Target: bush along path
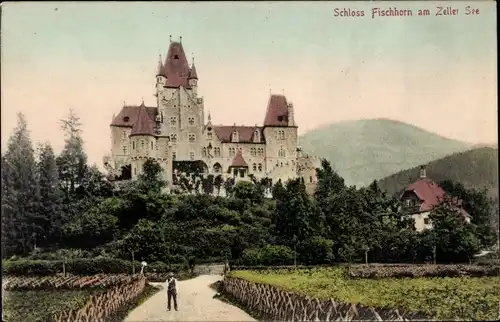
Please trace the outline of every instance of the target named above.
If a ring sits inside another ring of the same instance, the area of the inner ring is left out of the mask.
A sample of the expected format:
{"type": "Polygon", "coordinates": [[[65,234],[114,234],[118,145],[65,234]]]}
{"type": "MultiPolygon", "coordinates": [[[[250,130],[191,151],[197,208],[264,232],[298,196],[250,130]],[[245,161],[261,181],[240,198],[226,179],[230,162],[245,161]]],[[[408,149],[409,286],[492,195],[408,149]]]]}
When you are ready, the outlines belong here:
{"type": "Polygon", "coordinates": [[[135,309],[126,317],[125,322],[148,321],[257,321],[238,308],[214,298],[216,291],[209,286],[222,278],[220,275],[203,275],[192,279],[179,282],[178,303],[178,311],[167,311],[167,291],[164,283],[151,283],[154,285],[162,285],[164,289],[154,295],[140,306],[135,309]]]}

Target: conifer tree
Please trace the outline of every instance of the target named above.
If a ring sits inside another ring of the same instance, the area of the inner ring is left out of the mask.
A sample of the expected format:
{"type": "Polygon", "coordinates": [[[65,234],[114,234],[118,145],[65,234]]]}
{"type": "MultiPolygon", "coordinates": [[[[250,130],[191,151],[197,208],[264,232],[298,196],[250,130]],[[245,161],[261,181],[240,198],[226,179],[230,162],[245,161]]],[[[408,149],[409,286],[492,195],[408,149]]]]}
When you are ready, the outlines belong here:
{"type": "Polygon", "coordinates": [[[36,175],[36,165],[33,146],[30,138],[26,120],[22,113],[18,113],[18,123],[13,133],[9,139],[6,153],[2,158],[2,246],[4,255],[10,255],[20,253],[26,253],[31,250],[36,244],[37,233],[41,233],[37,223],[37,211],[38,205],[36,175]]]}

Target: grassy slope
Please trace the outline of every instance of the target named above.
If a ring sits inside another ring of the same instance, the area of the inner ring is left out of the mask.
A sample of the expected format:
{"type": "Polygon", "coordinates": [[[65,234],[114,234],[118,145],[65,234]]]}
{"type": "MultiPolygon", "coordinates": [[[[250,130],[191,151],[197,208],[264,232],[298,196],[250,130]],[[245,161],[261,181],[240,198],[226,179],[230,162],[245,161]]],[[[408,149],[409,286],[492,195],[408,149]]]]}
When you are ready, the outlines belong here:
{"type": "MultiPolygon", "coordinates": [[[[498,198],[498,149],[487,147],[482,147],[444,157],[429,163],[426,167],[427,176],[437,182],[449,179],[460,182],[469,188],[488,188],[492,197],[498,198]]],[[[399,191],[410,182],[418,178],[419,170],[419,166],[413,168],[398,172],[379,181],[380,187],[386,190],[391,194],[399,191]]]]}
{"type": "Polygon", "coordinates": [[[374,119],[342,122],[330,125],[326,127],[314,130],[303,135],[299,139],[300,144],[306,152],[329,160],[342,177],[346,180],[346,184],[361,186],[366,185],[375,179],[380,179],[399,171],[432,161],[453,153],[467,150],[471,144],[445,138],[412,125],[396,121],[384,119],[374,119]]]}

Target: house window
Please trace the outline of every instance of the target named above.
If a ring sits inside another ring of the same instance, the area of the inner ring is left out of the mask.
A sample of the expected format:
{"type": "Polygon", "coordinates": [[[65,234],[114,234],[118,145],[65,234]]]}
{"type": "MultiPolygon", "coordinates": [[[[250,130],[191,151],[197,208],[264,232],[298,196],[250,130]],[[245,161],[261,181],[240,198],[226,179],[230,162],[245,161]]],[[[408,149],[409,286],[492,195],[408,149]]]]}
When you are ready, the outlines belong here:
{"type": "Polygon", "coordinates": [[[195,125],[194,124],[194,117],[189,117],[188,120],[188,124],[191,126],[195,125]]]}
{"type": "Polygon", "coordinates": [[[257,170],[257,166],[254,162],[252,167],[253,171],[256,171],[257,170]]]}
{"type": "Polygon", "coordinates": [[[175,161],[176,159],[176,152],[172,152],[172,160],[175,161]]]}
{"type": "Polygon", "coordinates": [[[251,148],[250,151],[251,156],[256,156],[256,148],[251,148]]]}
{"type": "Polygon", "coordinates": [[[175,116],[171,116],[173,117],[170,117],[170,126],[176,126],[177,124],[177,118],[175,116]]]}
{"type": "Polygon", "coordinates": [[[177,142],[177,135],[175,134],[171,134],[170,137],[170,142],[172,142],[174,144],[178,143],[177,142]]]}
{"type": "Polygon", "coordinates": [[[214,153],[216,157],[219,157],[220,155],[220,149],[221,148],[217,147],[214,149],[214,153]]]}
{"type": "Polygon", "coordinates": [[[239,142],[239,135],[237,131],[234,131],[232,135],[232,142],[239,142]]]}
{"type": "Polygon", "coordinates": [[[235,154],[235,148],[229,148],[229,154],[230,156],[234,156],[235,154]]]}
{"type": "Polygon", "coordinates": [[[205,158],[207,155],[207,149],[208,148],[204,147],[202,149],[202,154],[205,158]]]}
{"type": "Polygon", "coordinates": [[[258,165],[258,171],[261,172],[262,172],[262,165],[260,162],[258,165]]]}
{"type": "Polygon", "coordinates": [[[189,133],[188,138],[189,142],[195,142],[196,138],[195,134],[193,133],[189,133]]]}
{"type": "Polygon", "coordinates": [[[190,153],[190,160],[194,160],[195,158],[195,153],[196,152],[192,151],[190,153]]]}

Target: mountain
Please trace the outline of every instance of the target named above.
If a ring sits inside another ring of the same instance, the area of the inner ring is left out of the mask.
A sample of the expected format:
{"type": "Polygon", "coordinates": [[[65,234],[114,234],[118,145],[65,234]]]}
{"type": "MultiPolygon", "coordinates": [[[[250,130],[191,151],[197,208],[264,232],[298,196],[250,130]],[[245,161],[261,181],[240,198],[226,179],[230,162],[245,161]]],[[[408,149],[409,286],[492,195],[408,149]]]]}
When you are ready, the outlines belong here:
{"type": "Polygon", "coordinates": [[[386,119],[373,119],[369,120],[344,121],[310,131],[299,137],[299,142],[304,151],[313,155],[329,160],[336,171],[345,179],[347,184],[359,186],[367,185],[375,179],[380,179],[405,169],[411,168],[443,157],[450,154],[467,150],[472,146],[471,144],[442,137],[412,125],[397,121],[386,119]]]}
{"type": "MultiPolygon", "coordinates": [[[[426,165],[426,176],[438,182],[448,179],[462,183],[467,188],[488,188],[490,192],[490,196],[498,199],[498,186],[499,181],[498,177],[499,173],[498,166],[498,149],[490,147],[484,147],[480,148],[475,148],[468,151],[453,154],[437,160],[433,161],[426,165]]],[[[392,194],[401,190],[409,183],[414,181],[418,178],[420,166],[398,172],[379,181],[379,186],[392,194]]]]}

